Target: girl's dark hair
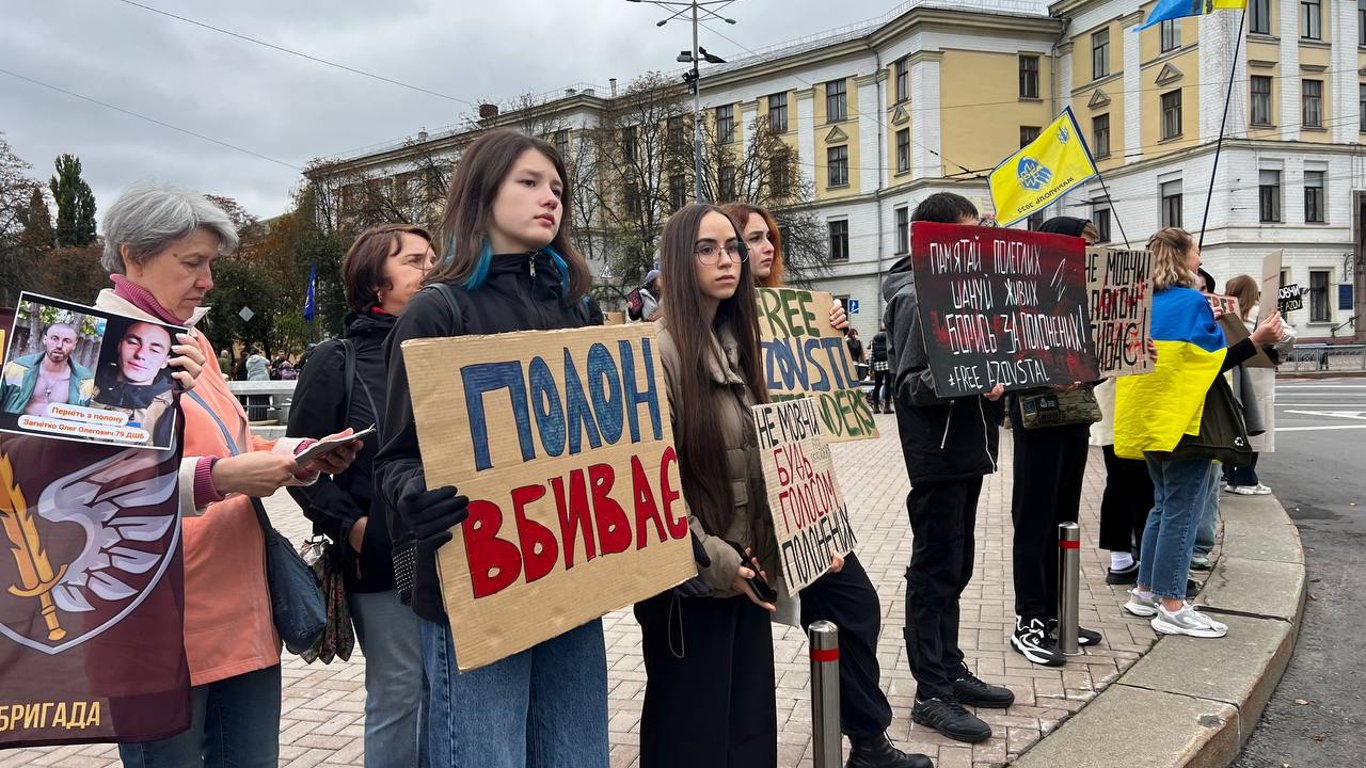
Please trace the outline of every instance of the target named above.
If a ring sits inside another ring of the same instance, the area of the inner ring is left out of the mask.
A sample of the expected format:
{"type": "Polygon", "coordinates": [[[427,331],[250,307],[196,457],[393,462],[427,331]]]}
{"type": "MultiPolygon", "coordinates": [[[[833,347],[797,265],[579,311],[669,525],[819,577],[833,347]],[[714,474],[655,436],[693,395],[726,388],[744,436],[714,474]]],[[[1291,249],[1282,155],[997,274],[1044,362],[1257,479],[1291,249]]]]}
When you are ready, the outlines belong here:
{"type": "Polygon", "coordinates": [[[401,246],[400,235],[405,234],[414,234],[430,244],[433,239],[426,228],[413,224],[388,224],[368,228],[358,236],[343,259],[342,270],[345,292],[348,305],[354,312],[364,313],[379,305],[378,291],[389,287],[384,268],[389,255],[401,246]]]}
{"type": "MultiPolygon", "coordinates": [[[[729,327],[738,343],[739,372],[757,403],[768,403],[768,393],[761,369],[758,319],[750,261],[742,262],[736,293],[719,304],[714,321],[708,325],[703,307],[704,300],[697,278],[694,250],[701,221],[708,213],[726,214],[720,207],[693,203],[677,211],[665,223],[661,240],[663,295],[667,326],[684,364],[676,374],[680,399],[688,404],[687,418],[678,422],[674,437],[680,460],[680,470],[686,497],[705,530],[714,535],[724,535],[734,516],[734,498],[727,471],[726,451],[716,449],[720,425],[716,410],[709,405],[714,385],[708,366],[696,363],[711,354],[713,333],[729,327]]],[[[742,244],[741,228],[727,216],[742,244]]]]}
{"type": "Polygon", "coordinates": [[[782,248],[782,241],[778,223],[770,211],[758,206],[741,202],[732,202],[721,206],[721,210],[733,219],[737,224],[743,241],[745,229],[751,215],[758,215],[764,219],[769,229],[769,239],[774,249],[774,257],[769,275],[759,281],[759,287],[776,288],[782,287],[785,268],[785,260],[782,248]]]}
{"type": "Polygon", "coordinates": [[[510,129],[498,129],[487,132],[466,148],[457,164],[447,194],[445,211],[437,228],[438,262],[425,282],[456,282],[472,290],[480,289],[486,277],[493,255],[486,238],[492,219],[493,205],[500,187],[520,156],[528,150],[536,150],[552,162],[563,186],[560,227],[545,250],[556,260],[565,284],[567,298],[576,299],[591,290],[591,278],[585,260],[570,241],[569,230],[573,212],[568,173],[560,155],[551,143],[510,129]]]}
{"type": "Polygon", "coordinates": [[[963,218],[980,219],[976,206],[965,197],[952,192],[938,192],[927,197],[918,205],[913,214],[911,220],[956,224],[963,218]]]}

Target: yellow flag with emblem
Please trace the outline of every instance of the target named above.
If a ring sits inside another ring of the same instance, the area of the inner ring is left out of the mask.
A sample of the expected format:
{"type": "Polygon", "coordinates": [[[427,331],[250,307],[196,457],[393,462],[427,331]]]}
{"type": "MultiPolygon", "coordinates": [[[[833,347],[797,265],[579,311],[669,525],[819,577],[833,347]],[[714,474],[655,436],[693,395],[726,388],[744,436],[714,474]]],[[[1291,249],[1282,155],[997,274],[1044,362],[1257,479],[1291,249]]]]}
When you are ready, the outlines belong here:
{"type": "Polygon", "coordinates": [[[1098,173],[1072,112],[1069,106],[1034,141],[1006,159],[990,174],[989,184],[998,222],[1002,226],[1008,226],[1044,209],[1060,198],[1062,194],[1098,173]]]}

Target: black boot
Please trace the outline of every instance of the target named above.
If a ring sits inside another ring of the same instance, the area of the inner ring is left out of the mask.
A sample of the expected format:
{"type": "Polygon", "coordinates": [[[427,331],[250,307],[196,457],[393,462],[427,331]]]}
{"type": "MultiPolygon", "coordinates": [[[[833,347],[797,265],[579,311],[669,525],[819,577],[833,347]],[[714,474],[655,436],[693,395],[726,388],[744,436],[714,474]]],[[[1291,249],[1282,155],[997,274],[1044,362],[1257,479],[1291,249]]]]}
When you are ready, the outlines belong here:
{"type": "Polygon", "coordinates": [[[883,732],[872,736],[859,736],[849,735],[852,747],[846,768],[933,768],[933,762],[924,754],[907,754],[896,748],[883,732]]]}

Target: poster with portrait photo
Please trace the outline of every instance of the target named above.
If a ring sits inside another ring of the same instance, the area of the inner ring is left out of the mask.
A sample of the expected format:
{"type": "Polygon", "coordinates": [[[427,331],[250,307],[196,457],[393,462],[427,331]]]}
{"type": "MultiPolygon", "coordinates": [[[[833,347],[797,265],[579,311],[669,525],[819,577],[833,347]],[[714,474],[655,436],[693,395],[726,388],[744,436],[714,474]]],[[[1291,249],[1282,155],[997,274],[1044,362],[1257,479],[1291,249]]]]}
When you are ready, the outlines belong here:
{"type": "Polygon", "coordinates": [[[171,448],[175,429],[177,393],[169,364],[177,333],[187,333],[187,328],[123,316],[26,291],[21,296],[0,367],[0,431],[96,444],[164,450],[171,448]]]}

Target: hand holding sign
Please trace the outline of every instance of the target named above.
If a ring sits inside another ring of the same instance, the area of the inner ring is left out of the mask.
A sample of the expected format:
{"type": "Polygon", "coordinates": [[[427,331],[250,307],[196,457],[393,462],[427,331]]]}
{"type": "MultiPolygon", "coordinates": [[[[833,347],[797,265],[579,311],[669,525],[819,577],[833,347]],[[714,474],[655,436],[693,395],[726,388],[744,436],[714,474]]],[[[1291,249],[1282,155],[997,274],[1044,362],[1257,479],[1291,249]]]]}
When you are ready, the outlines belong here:
{"type": "Polygon", "coordinates": [[[1259,347],[1280,342],[1284,337],[1284,324],[1279,311],[1273,311],[1268,317],[1261,319],[1256,329],[1251,333],[1252,342],[1259,347]]]}
{"type": "Polygon", "coordinates": [[[457,495],[457,489],[450,485],[427,490],[424,477],[419,475],[410,479],[405,486],[398,505],[398,510],[403,519],[408,522],[418,548],[428,551],[435,551],[453,538],[452,529],[468,517],[469,498],[457,495]]]}
{"type": "Polygon", "coordinates": [[[171,376],[179,385],[182,391],[188,391],[193,389],[206,361],[203,353],[191,334],[185,333],[179,333],[175,336],[181,343],[172,346],[171,350],[176,356],[168,360],[168,366],[173,369],[171,376]]]}

